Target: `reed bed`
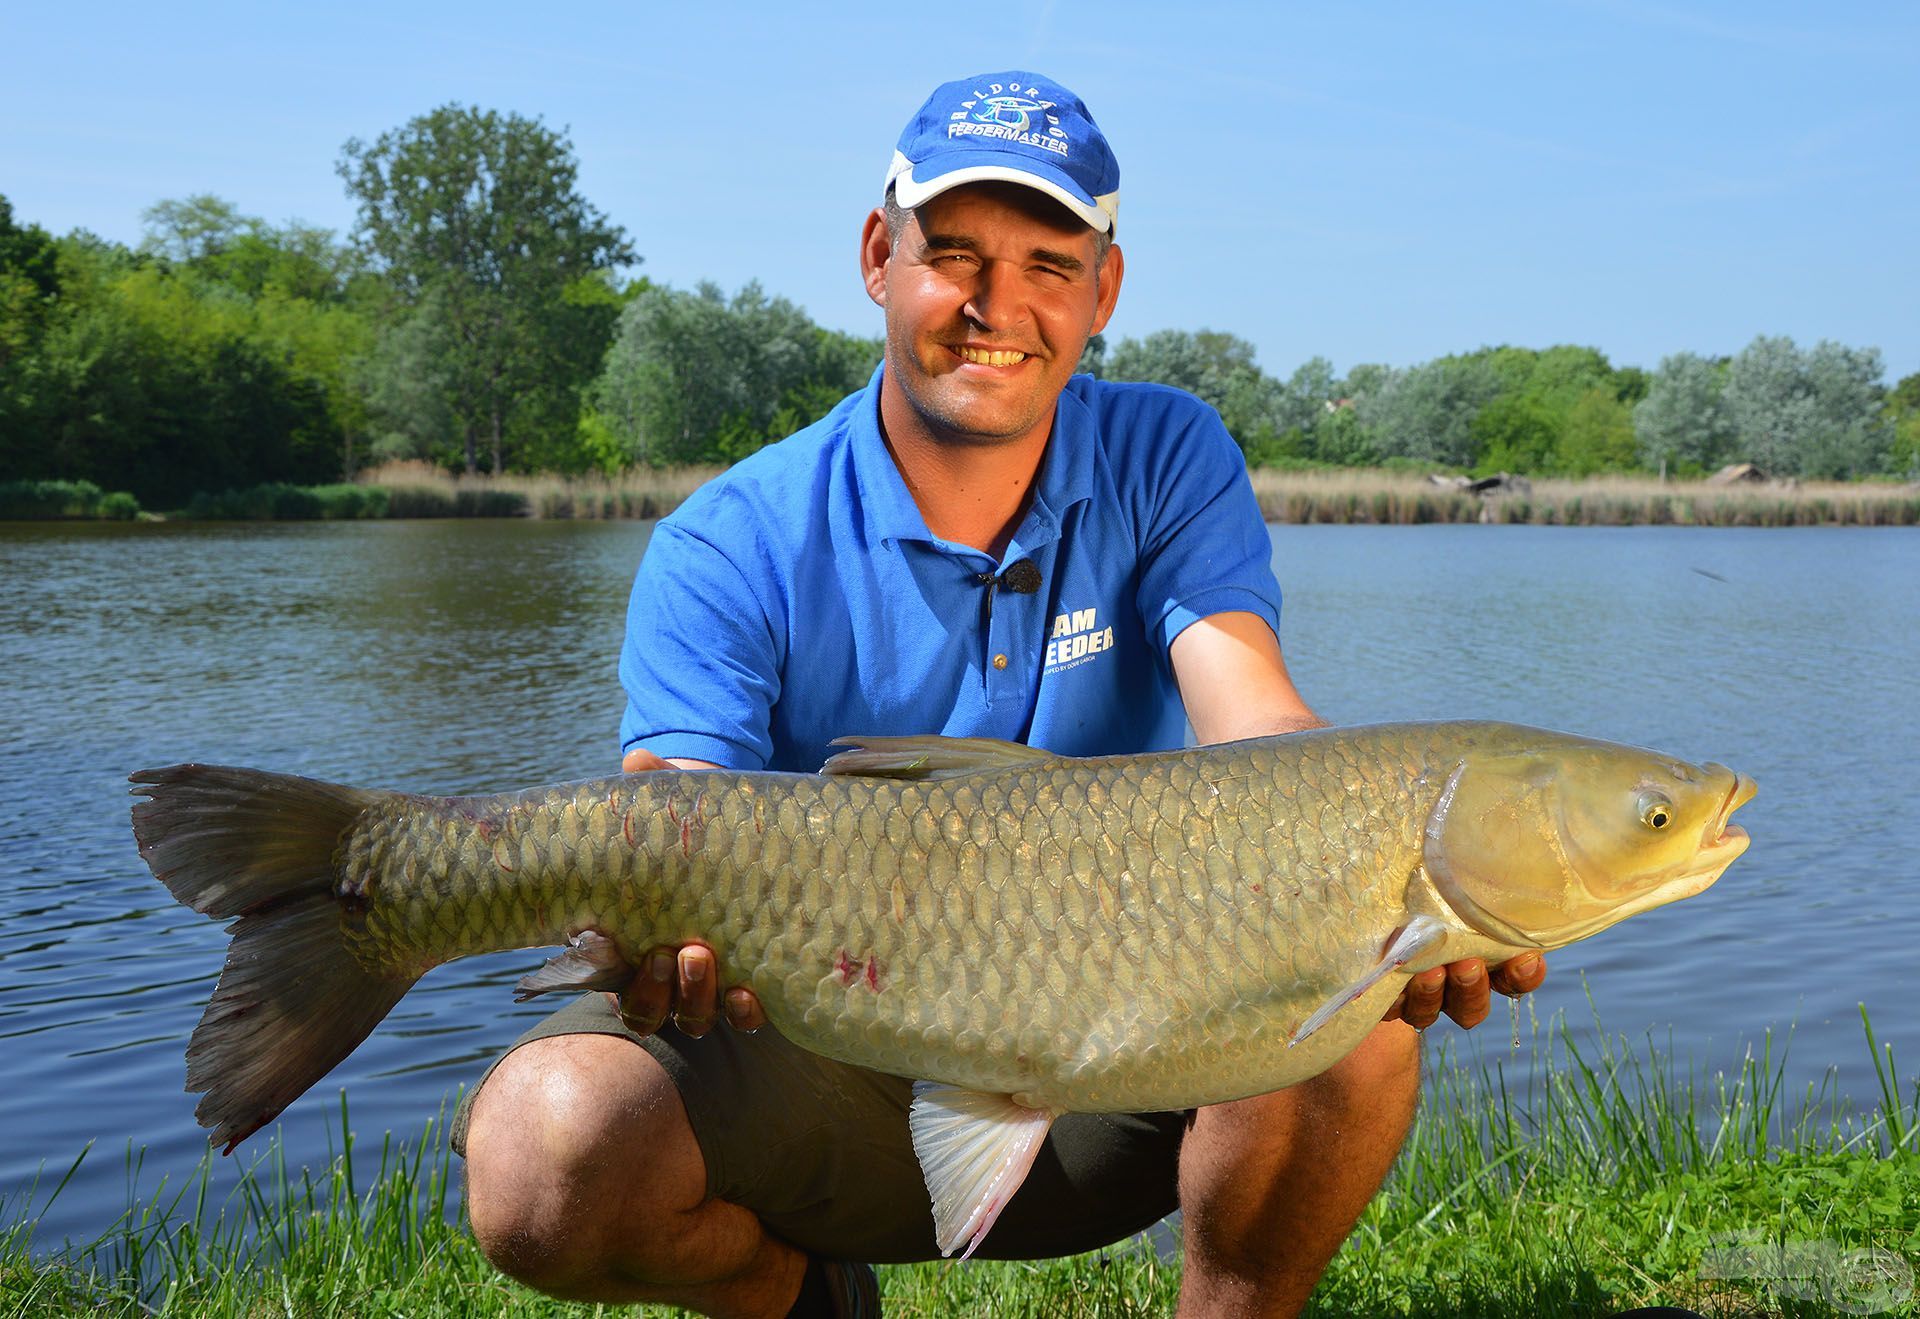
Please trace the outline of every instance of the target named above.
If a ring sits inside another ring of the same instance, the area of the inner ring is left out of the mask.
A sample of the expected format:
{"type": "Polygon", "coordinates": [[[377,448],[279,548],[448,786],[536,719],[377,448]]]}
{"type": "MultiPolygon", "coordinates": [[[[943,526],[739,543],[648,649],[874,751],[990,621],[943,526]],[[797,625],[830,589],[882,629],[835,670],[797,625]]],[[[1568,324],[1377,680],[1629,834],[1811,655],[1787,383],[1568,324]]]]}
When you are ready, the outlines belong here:
{"type": "Polygon", "coordinates": [[[1646,525],[1738,526],[1920,526],[1920,484],[1814,482],[1713,485],[1701,480],[1663,482],[1653,477],[1607,476],[1578,479],[1535,478],[1528,493],[1504,492],[1484,495],[1438,486],[1421,473],[1375,469],[1287,470],[1256,468],[1249,473],[1265,519],[1279,523],[1386,524],[1461,523],[1609,526],[1646,525]]]}
{"type": "MultiPolygon", "coordinates": [[[[1862,1013],[1881,1096],[1871,1110],[1852,1112],[1822,1086],[1792,1101],[1783,1093],[1784,1055],[1768,1037],[1736,1073],[1698,1082],[1651,1042],[1636,1047],[1604,1032],[1535,1027],[1532,1047],[1545,1053],[1533,1086],[1510,1087],[1504,1065],[1442,1055],[1431,1064],[1422,1108],[1394,1172],[1317,1290],[1309,1315],[1425,1319],[1466,1314],[1496,1319],[1613,1314],[1634,1305],[1679,1304],[1713,1316],[1912,1313],[1914,1265],[1920,1261],[1920,1086],[1904,1083],[1862,1013]]],[[[615,1308],[558,1303],[512,1284],[491,1270],[460,1223],[456,1176],[436,1122],[414,1141],[382,1140],[374,1167],[352,1135],[343,1097],[338,1155],[320,1169],[292,1169],[273,1143],[223,1205],[212,1203],[206,1166],[180,1186],[133,1200],[123,1218],[96,1241],[35,1253],[32,1197],[0,1213],[0,1315],[354,1315],[599,1316],[615,1308]]],[[[1135,1240],[1094,1254],[1054,1261],[892,1266],[880,1270],[887,1313],[898,1316],[1126,1316],[1170,1313],[1179,1285],[1178,1255],[1135,1240]]],[[[128,1155],[128,1185],[139,1184],[139,1157],[128,1155]]]]}
{"type": "MultiPolygon", "coordinates": [[[[1529,491],[1480,494],[1436,484],[1421,473],[1378,469],[1285,470],[1256,467],[1249,472],[1261,512],[1270,523],[1390,525],[1456,523],[1557,525],[1838,526],[1920,526],[1920,485],[1871,482],[1737,485],[1624,476],[1532,480],[1529,491]]],[[[275,483],[196,496],[177,517],[241,520],[468,517],[613,520],[662,518],[723,467],[633,468],[617,475],[464,475],[413,459],[366,469],[351,483],[313,487],[275,483]]],[[[0,519],[142,517],[132,495],[106,494],[87,482],[0,483],[0,519]]]]}
{"type": "Polygon", "coordinates": [[[387,516],[399,518],[444,517],[520,517],[606,520],[659,518],[672,511],[702,484],[723,469],[717,466],[694,466],[658,469],[636,468],[615,476],[507,475],[498,476],[451,474],[427,462],[409,461],[384,464],[361,472],[357,479],[360,485],[382,488],[388,493],[387,516]]]}

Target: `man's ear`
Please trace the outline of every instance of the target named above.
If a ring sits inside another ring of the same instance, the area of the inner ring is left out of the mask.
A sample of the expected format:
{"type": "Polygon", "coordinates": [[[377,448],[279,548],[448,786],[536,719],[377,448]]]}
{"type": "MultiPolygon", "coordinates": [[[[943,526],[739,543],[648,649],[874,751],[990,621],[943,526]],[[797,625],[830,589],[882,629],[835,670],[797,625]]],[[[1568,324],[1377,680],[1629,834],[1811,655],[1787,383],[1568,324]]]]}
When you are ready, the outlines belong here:
{"type": "Polygon", "coordinates": [[[1098,285],[1096,312],[1089,334],[1102,332],[1111,318],[1117,302],[1124,271],[1124,259],[1120,248],[1117,244],[1110,247],[1097,273],[1098,285]]]}
{"type": "Polygon", "coordinates": [[[860,265],[862,278],[869,296],[875,304],[884,308],[886,304],[886,265],[891,256],[893,244],[884,209],[876,208],[868,216],[863,227],[860,243],[860,265]]]}

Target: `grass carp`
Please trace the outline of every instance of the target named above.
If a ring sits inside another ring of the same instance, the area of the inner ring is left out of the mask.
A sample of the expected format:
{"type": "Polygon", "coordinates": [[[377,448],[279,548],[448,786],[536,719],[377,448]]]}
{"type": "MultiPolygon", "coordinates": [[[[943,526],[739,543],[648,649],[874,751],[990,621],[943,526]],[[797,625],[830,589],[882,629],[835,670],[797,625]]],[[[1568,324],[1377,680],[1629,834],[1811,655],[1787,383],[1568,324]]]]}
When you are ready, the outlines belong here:
{"type": "Polygon", "coordinates": [[[134,835],[152,872],[185,905],[234,922],[224,970],[188,1048],[187,1089],[204,1093],[195,1114],[229,1152],[347,1057],[426,970],[466,955],[567,942],[568,950],[520,983],[521,994],[620,986],[651,947],[702,939],[715,949],[722,984],[750,985],[783,1036],[829,1057],[921,1081],[909,1117],[944,1252],[977,1245],[1028,1170],[1051,1121],[1064,1111],[1167,1111],[1273,1091],[1329,1068],[1371,1030],[1411,975],[1446,962],[1558,947],[1711,885],[1749,840],[1727,817],[1755,793],[1752,781],[1720,765],[1694,766],[1659,753],[1503,723],[1439,722],[1333,728],[1165,753],[1076,760],[997,740],[926,737],[855,739],[818,774],[667,770],[492,796],[442,798],[356,789],[259,771],[189,764],[135,773],[134,835]]]}

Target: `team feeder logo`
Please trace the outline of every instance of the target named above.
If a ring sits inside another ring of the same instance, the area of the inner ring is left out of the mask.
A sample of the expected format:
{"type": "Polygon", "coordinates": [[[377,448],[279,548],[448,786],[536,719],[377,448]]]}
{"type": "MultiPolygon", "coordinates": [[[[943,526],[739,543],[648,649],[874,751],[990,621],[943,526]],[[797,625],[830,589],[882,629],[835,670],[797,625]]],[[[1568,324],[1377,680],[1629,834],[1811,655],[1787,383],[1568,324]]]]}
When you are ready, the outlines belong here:
{"type": "Polygon", "coordinates": [[[1045,652],[1043,673],[1054,673],[1090,662],[1100,654],[1112,649],[1114,641],[1114,628],[1101,625],[1094,607],[1060,614],[1055,617],[1045,652]]]}
{"type": "Polygon", "coordinates": [[[1042,148],[1065,156],[1068,150],[1065,131],[1060,127],[1058,117],[1050,113],[1055,103],[1038,98],[1038,88],[994,82],[984,90],[977,90],[951,114],[947,131],[949,138],[972,135],[999,139],[1042,148]],[[1038,131],[1038,120],[1045,120],[1045,132],[1038,131]]]}

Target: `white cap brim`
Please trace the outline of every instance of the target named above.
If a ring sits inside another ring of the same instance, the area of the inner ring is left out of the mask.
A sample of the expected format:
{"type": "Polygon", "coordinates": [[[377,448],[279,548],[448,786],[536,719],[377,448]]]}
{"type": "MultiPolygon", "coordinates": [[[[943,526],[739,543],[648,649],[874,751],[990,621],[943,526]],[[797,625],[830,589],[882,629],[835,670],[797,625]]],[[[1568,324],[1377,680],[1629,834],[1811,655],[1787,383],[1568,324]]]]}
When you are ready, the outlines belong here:
{"type": "Polygon", "coordinates": [[[1117,219],[1119,192],[1096,196],[1092,205],[1044,175],[1012,166],[984,164],[969,166],[943,173],[922,184],[913,177],[914,162],[896,149],[887,180],[899,205],[908,209],[914,209],[949,189],[963,184],[992,181],[1013,183],[1034,188],[1056,200],[1097,232],[1110,233],[1117,219]]]}

